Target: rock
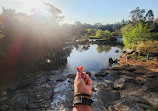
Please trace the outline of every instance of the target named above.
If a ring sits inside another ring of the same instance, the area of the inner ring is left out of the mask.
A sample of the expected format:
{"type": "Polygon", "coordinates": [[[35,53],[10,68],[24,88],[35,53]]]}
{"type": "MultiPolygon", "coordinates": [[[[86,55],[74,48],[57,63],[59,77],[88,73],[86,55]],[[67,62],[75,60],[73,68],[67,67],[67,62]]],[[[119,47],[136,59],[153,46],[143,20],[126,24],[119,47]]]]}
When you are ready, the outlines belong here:
{"type": "Polygon", "coordinates": [[[113,59],[113,62],[116,63],[118,62],[118,59],[113,59]]]}
{"type": "Polygon", "coordinates": [[[123,59],[124,58],[129,54],[125,53],[127,54],[122,55],[123,59]]]}
{"type": "Polygon", "coordinates": [[[136,69],[138,70],[134,71],[134,74],[141,75],[145,74],[146,73],[148,72],[143,69],[136,69]]]}
{"type": "Polygon", "coordinates": [[[153,106],[144,99],[140,97],[136,96],[129,96],[127,97],[122,99],[121,101],[121,105],[125,105],[129,107],[130,107],[131,110],[134,111],[132,110],[139,111],[144,111],[145,109],[149,109],[155,111],[157,110],[154,110],[153,106]]]}
{"type": "Polygon", "coordinates": [[[119,75],[132,75],[132,73],[128,71],[124,70],[120,70],[122,71],[119,71],[119,75]]]}
{"type": "Polygon", "coordinates": [[[70,79],[67,81],[71,84],[74,84],[74,80],[70,79]]]}
{"type": "Polygon", "coordinates": [[[89,75],[90,78],[91,76],[91,72],[87,72],[85,73],[89,75]]]}
{"type": "Polygon", "coordinates": [[[146,81],[147,80],[143,77],[136,77],[136,81],[140,82],[141,83],[145,83],[146,81]]]}
{"type": "Polygon", "coordinates": [[[117,53],[120,51],[118,49],[114,51],[117,53]]]}
{"type": "Polygon", "coordinates": [[[120,79],[114,81],[113,85],[113,89],[120,90],[124,89],[125,87],[125,79],[124,78],[120,78],[120,79]]]}
{"type": "Polygon", "coordinates": [[[1,97],[7,96],[7,92],[5,91],[1,91],[0,96],[1,97]]]}
{"type": "Polygon", "coordinates": [[[111,58],[109,58],[109,63],[112,64],[113,64],[113,59],[111,58]]]}
{"type": "Polygon", "coordinates": [[[66,76],[62,76],[56,80],[58,81],[56,82],[62,82],[66,80],[68,78],[66,76]]]}
{"type": "Polygon", "coordinates": [[[47,100],[52,100],[53,98],[54,90],[52,89],[50,89],[44,92],[44,99],[47,100]]]}
{"type": "Polygon", "coordinates": [[[96,97],[99,98],[97,99],[103,102],[105,107],[107,108],[111,105],[114,105],[114,102],[121,99],[120,94],[120,92],[109,90],[108,91],[104,90],[99,90],[97,94],[96,93],[96,97]]]}
{"type": "Polygon", "coordinates": [[[93,86],[92,88],[92,92],[96,92],[97,91],[93,86]]]}
{"type": "Polygon", "coordinates": [[[133,51],[132,56],[138,56],[138,52],[134,52],[133,51]]]}
{"type": "Polygon", "coordinates": [[[108,74],[105,72],[103,73],[99,73],[95,74],[95,77],[104,77],[108,74]]]}
{"type": "Polygon", "coordinates": [[[73,79],[75,79],[76,75],[77,74],[70,74],[66,77],[73,79]]]}
{"type": "Polygon", "coordinates": [[[1,97],[3,98],[0,98],[0,103],[7,100],[9,98],[5,97],[1,97]]]}
{"type": "Polygon", "coordinates": [[[143,100],[144,99],[149,103],[156,109],[158,109],[158,94],[156,93],[149,93],[142,96],[143,100]]]}
{"type": "Polygon", "coordinates": [[[99,89],[104,89],[108,88],[108,85],[105,83],[101,83],[97,84],[96,88],[99,89]]]}
{"type": "Polygon", "coordinates": [[[106,110],[105,106],[103,102],[99,100],[95,101],[92,103],[92,111],[106,111],[106,110]]]}
{"type": "Polygon", "coordinates": [[[132,51],[127,54],[132,54],[136,51],[132,51]]]}
{"type": "Polygon", "coordinates": [[[1,111],[7,111],[9,108],[9,106],[7,105],[2,105],[0,108],[1,111]]]}
{"type": "Polygon", "coordinates": [[[158,77],[154,77],[156,78],[149,79],[146,81],[143,87],[143,90],[149,92],[153,92],[158,93],[158,84],[157,86],[158,82],[158,77]]]}
{"type": "Polygon", "coordinates": [[[113,106],[109,106],[107,110],[108,111],[131,111],[129,107],[125,105],[117,105],[117,104],[113,106]]]}

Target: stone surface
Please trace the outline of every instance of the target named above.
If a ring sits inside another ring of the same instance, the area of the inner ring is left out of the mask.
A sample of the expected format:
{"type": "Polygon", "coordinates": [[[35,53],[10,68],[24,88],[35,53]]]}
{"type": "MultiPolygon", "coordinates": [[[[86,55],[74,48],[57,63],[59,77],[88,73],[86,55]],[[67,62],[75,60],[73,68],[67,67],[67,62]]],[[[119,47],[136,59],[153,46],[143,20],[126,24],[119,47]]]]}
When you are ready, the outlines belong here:
{"type": "Polygon", "coordinates": [[[70,74],[66,77],[73,79],[75,79],[76,75],[77,74],[70,74]]]}
{"type": "Polygon", "coordinates": [[[104,77],[108,74],[106,72],[102,73],[104,72],[95,74],[95,77],[104,77]]]}
{"type": "Polygon", "coordinates": [[[113,86],[113,88],[117,90],[121,90],[125,88],[125,78],[121,78],[119,79],[114,81],[113,86]]]}
{"type": "Polygon", "coordinates": [[[62,82],[66,80],[68,78],[66,76],[62,76],[56,80],[58,81],[56,82],[62,82]]]}

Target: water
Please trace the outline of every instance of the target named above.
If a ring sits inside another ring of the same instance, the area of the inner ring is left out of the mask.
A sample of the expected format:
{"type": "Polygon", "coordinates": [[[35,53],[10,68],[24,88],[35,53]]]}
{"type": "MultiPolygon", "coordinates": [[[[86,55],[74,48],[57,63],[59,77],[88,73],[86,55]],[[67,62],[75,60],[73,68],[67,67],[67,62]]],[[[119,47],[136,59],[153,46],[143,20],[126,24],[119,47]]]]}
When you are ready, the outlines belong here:
{"type": "MultiPolygon", "coordinates": [[[[83,65],[84,67],[84,71],[87,71],[96,73],[100,71],[101,69],[106,68],[107,68],[109,64],[108,65],[108,60],[110,57],[114,59],[114,58],[118,58],[122,51],[122,47],[120,46],[104,45],[99,45],[95,44],[93,45],[81,45],[76,48],[77,47],[73,47],[72,52],[71,50],[70,56],[67,57],[67,63],[66,67],[65,72],[70,73],[75,73],[76,71],[76,67],[83,65]],[[114,51],[119,50],[119,52],[117,53],[114,51]]],[[[117,64],[113,64],[114,67],[117,64]]]]}

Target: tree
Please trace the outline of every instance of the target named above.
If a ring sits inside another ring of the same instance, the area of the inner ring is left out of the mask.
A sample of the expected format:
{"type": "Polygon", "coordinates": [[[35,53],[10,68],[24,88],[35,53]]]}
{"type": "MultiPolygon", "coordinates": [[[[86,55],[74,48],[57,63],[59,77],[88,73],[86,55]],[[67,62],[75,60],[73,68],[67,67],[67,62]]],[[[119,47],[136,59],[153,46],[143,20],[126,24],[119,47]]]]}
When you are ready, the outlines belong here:
{"type": "Polygon", "coordinates": [[[88,34],[93,35],[95,31],[93,29],[89,28],[85,30],[89,31],[88,32],[88,34]]]}
{"type": "Polygon", "coordinates": [[[146,13],[145,18],[145,20],[149,22],[152,22],[154,19],[154,15],[152,10],[150,10],[146,13]]]}
{"type": "Polygon", "coordinates": [[[151,37],[150,33],[151,29],[148,29],[147,25],[148,24],[144,25],[141,23],[140,23],[134,27],[133,25],[129,24],[122,28],[122,33],[124,40],[125,48],[132,48],[133,45],[134,47],[134,45],[139,43],[137,42],[143,41],[147,41],[145,40],[151,39],[151,37]]]}
{"type": "Polygon", "coordinates": [[[145,42],[141,42],[137,45],[136,46],[139,53],[144,53],[147,57],[148,60],[152,52],[153,53],[158,53],[158,41],[147,41],[145,42]]]}
{"type": "Polygon", "coordinates": [[[102,38],[110,38],[112,35],[110,31],[106,30],[102,33],[104,33],[104,37],[102,38]]]}
{"type": "Polygon", "coordinates": [[[103,31],[99,29],[98,31],[97,29],[96,36],[96,37],[101,38],[105,35],[104,34],[103,31]]]}
{"type": "Polygon", "coordinates": [[[101,38],[110,38],[111,36],[111,32],[107,30],[103,31],[99,29],[98,31],[97,29],[96,36],[96,37],[101,38]]]}
{"type": "Polygon", "coordinates": [[[132,22],[137,23],[144,21],[144,19],[145,9],[140,10],[140,8],[138,6],[136,9],[131,11],[130,14],[132,21],[132,22]]]}

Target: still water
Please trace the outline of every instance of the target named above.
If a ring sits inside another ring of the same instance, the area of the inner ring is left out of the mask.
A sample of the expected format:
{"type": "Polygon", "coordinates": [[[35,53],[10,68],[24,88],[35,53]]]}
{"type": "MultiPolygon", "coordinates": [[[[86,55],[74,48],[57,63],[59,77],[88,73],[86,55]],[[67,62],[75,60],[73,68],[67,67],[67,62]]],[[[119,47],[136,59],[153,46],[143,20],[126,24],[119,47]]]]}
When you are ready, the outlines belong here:
{"type": "MultiPolygon", "coordinates": [[[[83,65],[84,67],[84,71],[94,72],[95,73],[101,71],[99,70],[105,68],[109,67],[108,62],[110,57],[114,59],[114,58],[118,58],[122,51],[122,49],[123,47],[119,45],[111,46],[113,45],[100,45],[95,44],[91,45],[81,45],[77,47],[73,47],[73,48],[70,54],[67,58],[67,63],[65,71],[68,73],[75,73],[76,71],[76,67],[83,65]],[[116,51],[117,49],[118,51],[118,52],[116,51]]],[[[115,64],[111,65],[113,66],[117,65],[115,64]]]]}

